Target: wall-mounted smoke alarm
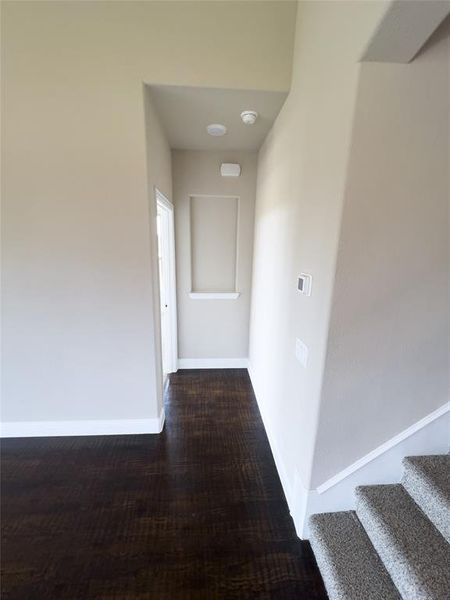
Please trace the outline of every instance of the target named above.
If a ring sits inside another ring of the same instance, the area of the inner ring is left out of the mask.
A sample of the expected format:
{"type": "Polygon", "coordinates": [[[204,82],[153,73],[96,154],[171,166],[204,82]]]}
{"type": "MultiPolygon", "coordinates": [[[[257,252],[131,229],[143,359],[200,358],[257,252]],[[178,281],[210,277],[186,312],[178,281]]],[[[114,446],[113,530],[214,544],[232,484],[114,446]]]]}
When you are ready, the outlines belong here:
{"type": "Polygon", "coordinates": [[[239,164],[227,163],[222,163],[221,166],[220,171],[222,176],[225,177],[239,177],[241,173],[241,168],[239,164]]]}
{"type": "Polygon", "coordinates": [[[209,124],[206,129],[209,135],[216,137],[219,137],[224,135],[227,133],[227,129],[224,125],[220,124],[209,124]]]}
{"type": "Polygon", "coordinates": [[[258,117],[258,113],[255,111],[250,110],[246,111],[241,112],[241,118],[244,124],[249,125],[253,125],[258,117]]]}

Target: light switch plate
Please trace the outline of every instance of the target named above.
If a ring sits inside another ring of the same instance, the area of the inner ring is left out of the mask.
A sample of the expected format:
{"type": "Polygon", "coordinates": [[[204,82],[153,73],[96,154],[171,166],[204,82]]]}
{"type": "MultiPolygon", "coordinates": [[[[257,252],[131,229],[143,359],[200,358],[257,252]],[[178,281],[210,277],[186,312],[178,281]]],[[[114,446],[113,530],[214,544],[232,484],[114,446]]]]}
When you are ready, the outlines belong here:
{"type": "Polygon", "coordinates": [[[297,338],[296,339],[295,352],[297,360],[301,363],[303,367],[307,368],[308,354],[308,348],[305,343],[301,340],[297,338]]]}

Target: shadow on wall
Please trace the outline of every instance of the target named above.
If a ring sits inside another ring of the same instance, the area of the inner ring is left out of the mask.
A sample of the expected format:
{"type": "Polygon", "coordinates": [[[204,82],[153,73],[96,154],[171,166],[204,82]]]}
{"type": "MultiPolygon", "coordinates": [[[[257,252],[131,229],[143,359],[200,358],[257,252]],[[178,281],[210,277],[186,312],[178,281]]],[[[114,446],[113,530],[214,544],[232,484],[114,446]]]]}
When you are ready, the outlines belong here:
{"type": "Polygon", "coordinates": [[[439,44],[446,38],[450,35],[450,13],[440,25],[429,39],[419,51],[416,55],[413,60],[415,60],[422,55],[426,53],[434,46],[439,44]]]}

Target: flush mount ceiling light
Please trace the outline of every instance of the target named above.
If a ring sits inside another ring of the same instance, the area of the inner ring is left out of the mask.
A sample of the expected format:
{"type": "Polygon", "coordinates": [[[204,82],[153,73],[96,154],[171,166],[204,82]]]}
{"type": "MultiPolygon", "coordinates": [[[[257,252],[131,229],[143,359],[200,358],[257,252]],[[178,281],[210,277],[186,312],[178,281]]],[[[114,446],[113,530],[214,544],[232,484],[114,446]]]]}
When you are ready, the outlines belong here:
{"type": "Polygon", "coordinates": [[[248,111],[243,111],[240,116],[244,124],[249,125],[253,125],[258,117],[258,113],[256,111],[250,110],[246,110],[248,111]]]}
{"type": "Polygon", "coordinates": [[[228,132],[225,126],[221,124],[209,124],[206,129],[209,135],[216,137],[219,137],[224,135],[228,132]]]}

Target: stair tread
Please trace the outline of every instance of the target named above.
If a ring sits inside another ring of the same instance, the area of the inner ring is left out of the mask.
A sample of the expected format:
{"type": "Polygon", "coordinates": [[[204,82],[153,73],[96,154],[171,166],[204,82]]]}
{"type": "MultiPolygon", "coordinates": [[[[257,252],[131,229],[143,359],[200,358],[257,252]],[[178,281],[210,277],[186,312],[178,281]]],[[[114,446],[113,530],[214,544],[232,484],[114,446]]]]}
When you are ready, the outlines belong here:
{"type": "Polygon", "coordinates": [[[403,462],[404,470],[402,481],[404,487],[450,544],[450,455],[438,455],[436,456],[414,456],[405,458],[403,462]]]}
{"type": "Polygon", "coordinates": [[[351,511],[317,514],[310,517],[310,541],[331,600],[397,600],[401,598],[395,586],[370,541],[355,512],[351,511]]]}
{"type": "Polygon", "coordinates": [[[403,597],[409,600],[448,600],[450,596],[450,582],[449,578],[450,560],[450,546],[432,523],[400,484],[388,485],[362,486],[356,489],[357,505],[357,514],[374,546],[390,575],[403,597]]]}

